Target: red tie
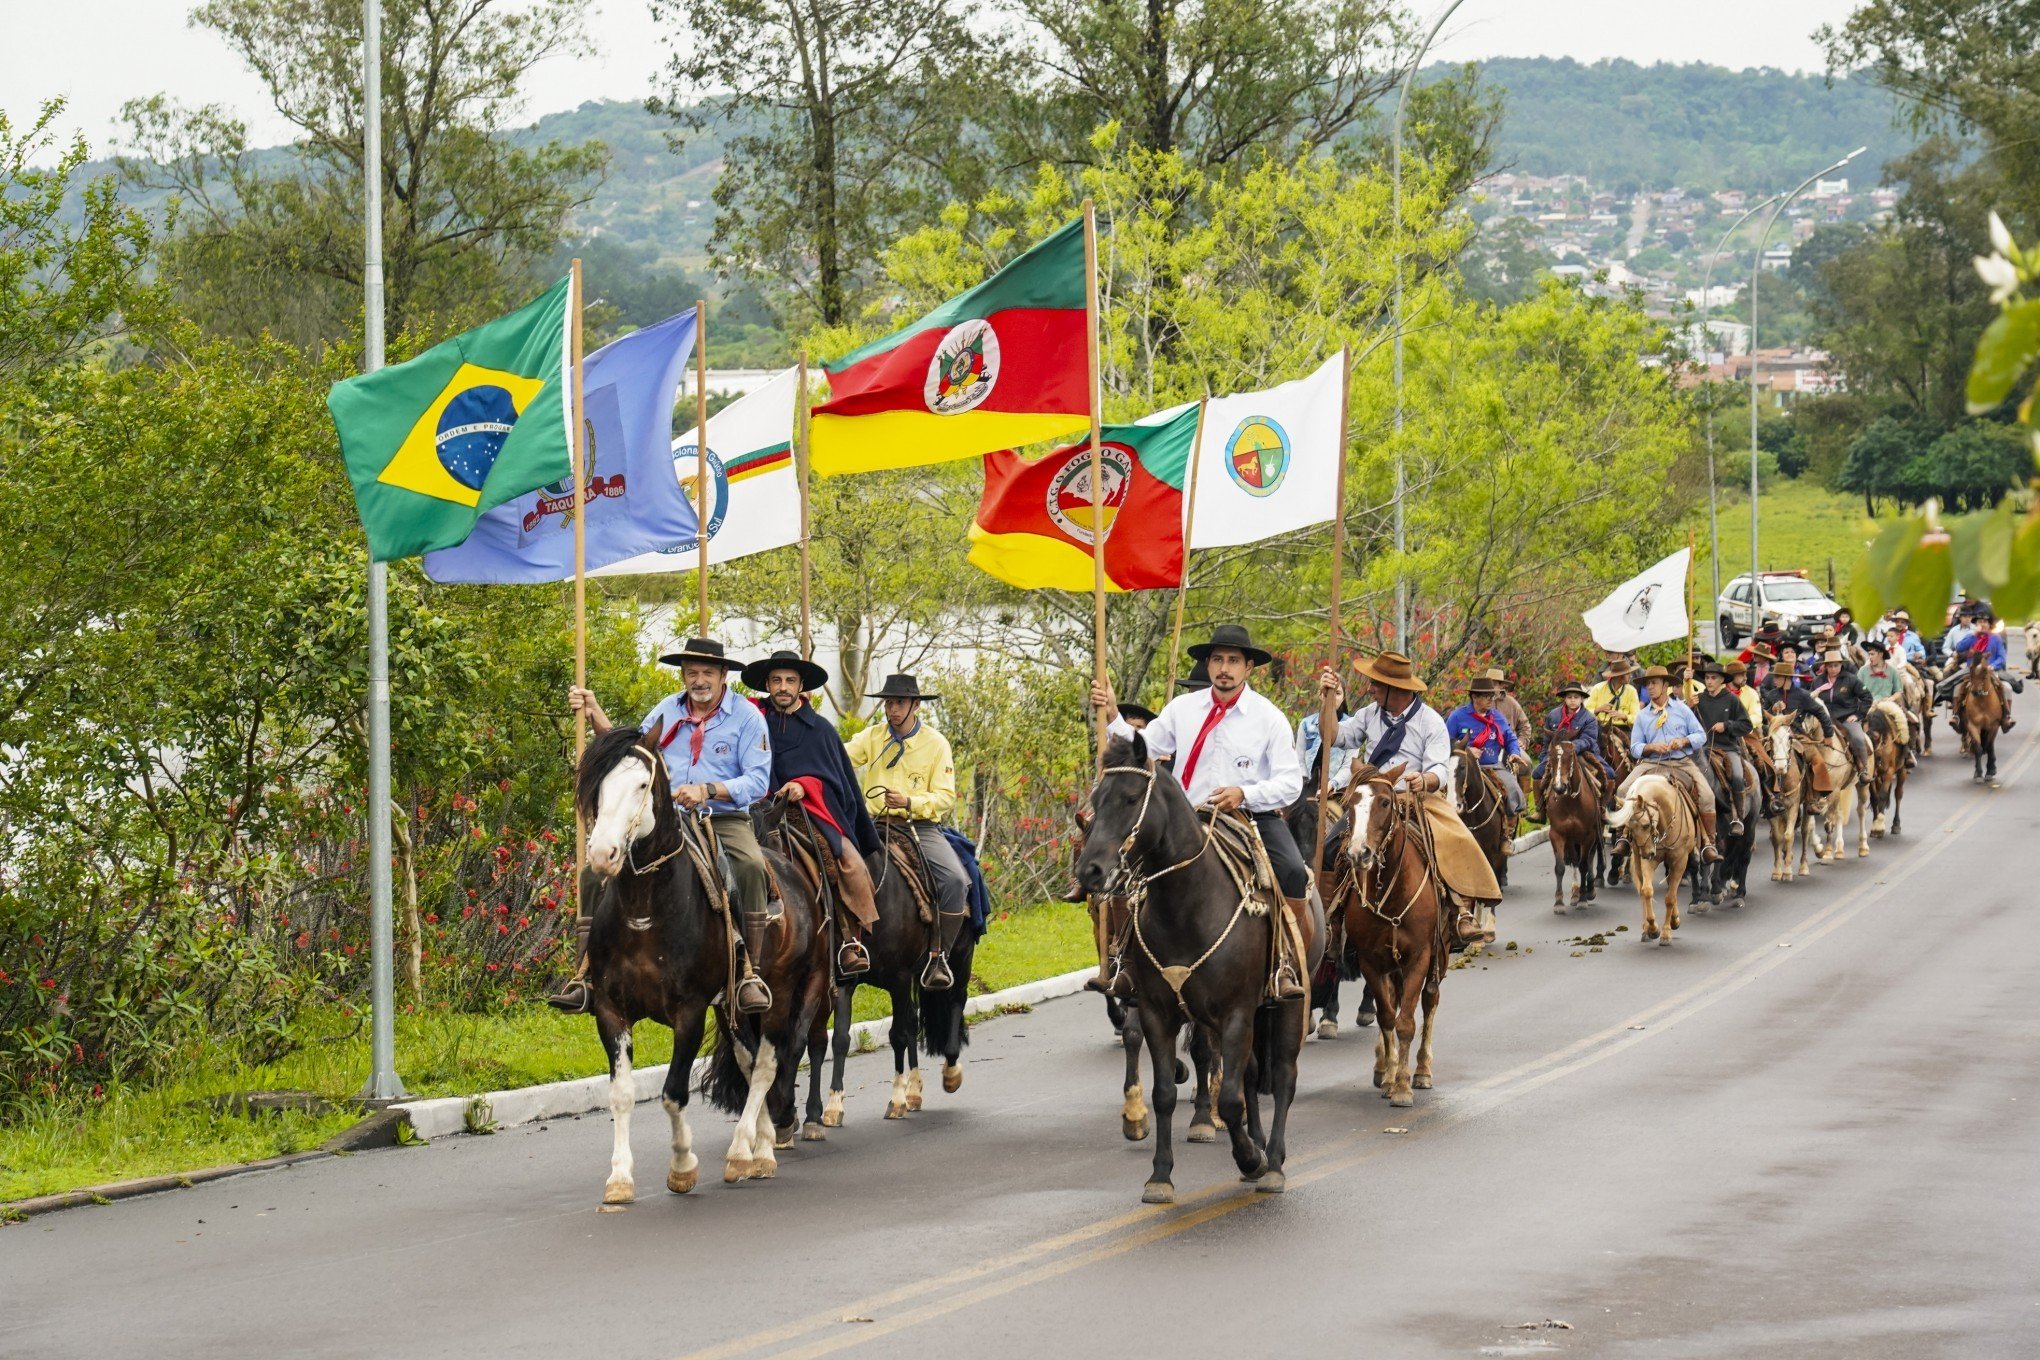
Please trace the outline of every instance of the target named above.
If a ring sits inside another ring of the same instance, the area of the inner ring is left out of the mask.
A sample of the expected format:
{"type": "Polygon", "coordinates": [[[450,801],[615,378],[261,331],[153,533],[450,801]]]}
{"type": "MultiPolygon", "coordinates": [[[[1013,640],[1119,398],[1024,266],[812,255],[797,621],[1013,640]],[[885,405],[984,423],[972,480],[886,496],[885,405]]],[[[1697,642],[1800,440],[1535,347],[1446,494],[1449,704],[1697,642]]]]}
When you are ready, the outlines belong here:
{"type": "Polygon", "coordinates": [[[1225,715],[1238,702],[1239,694],[1229,701],[1219,701],[1214,698],[1212,705],[1191,747],[1181,775],[1182,786],[1187,790],[1192,780],[1197,763],[1207,738],[1225,715]]]}

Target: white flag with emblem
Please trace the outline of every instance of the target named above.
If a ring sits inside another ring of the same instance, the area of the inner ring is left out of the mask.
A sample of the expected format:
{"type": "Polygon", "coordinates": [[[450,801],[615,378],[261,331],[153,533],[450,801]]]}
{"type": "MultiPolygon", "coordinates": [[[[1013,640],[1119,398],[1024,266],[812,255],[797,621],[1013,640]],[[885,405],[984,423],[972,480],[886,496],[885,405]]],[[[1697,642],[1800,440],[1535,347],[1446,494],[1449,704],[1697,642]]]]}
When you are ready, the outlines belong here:
{"type": "Polygon", "coordinates": [[[1617,587],[1601,603],[1581,615],[1596,643],[1608,651],[1626,652],[1647,644],[1686,638],[1690,629],[1685,593],[1691,548],[1683,548],[1617,587]]]}
{"type": "Polygon", "coordinates": [[[1207,403],[1201,435],[1195,512],[1185,540],[1191,549],[1239,545],[1330,521],[1337,512],[1337,480],[1342,409],[1342,358],[1335,354],[1310,376],[1263,391],[1213,399],[1207,403]]]}
{"type": "MultiPolygon", "coordinates": [[[[714,564],[800,542],[800,489],[791,445],[798,394],[798,370],[789,369],[711,417],[707,423],[709,487],[708,500],[709,563],[714,564]]],[[[698,559],[696,540],[691,536],[685,541],[589,572],[595,576],[617,576],[694,570],[698,559]]],[[[672,442],[674,471],[692,501],[701,460],[696,456],[696,431],[690,427],[672,442]]]]}

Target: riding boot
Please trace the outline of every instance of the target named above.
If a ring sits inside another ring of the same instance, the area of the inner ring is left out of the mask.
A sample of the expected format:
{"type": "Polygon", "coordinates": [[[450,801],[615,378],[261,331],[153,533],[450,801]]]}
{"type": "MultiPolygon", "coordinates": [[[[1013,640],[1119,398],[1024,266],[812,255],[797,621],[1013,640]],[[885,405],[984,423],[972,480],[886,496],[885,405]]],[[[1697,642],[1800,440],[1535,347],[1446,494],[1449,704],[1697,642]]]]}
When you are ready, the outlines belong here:
{"type": "Polygon", "coordinates": [[[1479,932],[1482,943],[1493,943],[1497,937],[1497,915],[1494,907],[1490,904],[1483,904],[1478,913],[1479,932]]]}
{"type": "MultiPolygon", "coordinates": [[[[1276,968],[1271,984],[1272,997],[1278,1002],[1304,998],[1309,994],[1303,980],[1298,960],[1294,957],[1293,942],[1283,922],[1276,921],[1271,923],[1276,934],[1277,948],[1276,968]]],[[[1308,900],[1303,898],[1285,898],[1285,910],[1294,913],[1299,924],[1308,919],[1308,900]]]]}
{"type": "Polygon", "coordinates": [[[1457,942],[1461,945],[1470,945],[1482,942],[1482,932],[1473,902],[1461,899],[1456,902],[1457,908],[1454,929],[1457,942]]]}
{"type": "Polygon", "coordinates": [[[740,978],[738,982],[735,1000],[738,1012],[744,1014],[759,1014],[769,1010],[772,1003],[772,992],[756,971],[750,948],[741,931],[734,932],[734,947],[738,952],[740,978]]]}
{"type": "Polygon", "coordinates": [[[577,963],[574,974],[553,994],[545,999],[548,1005],[566,1014],[592,1014],[592,987],[588,980],[588,941],[591,928],[591,918],[577,917],[575,926],[577,963]]]}
{"type": "Polygon", "coordinates": [[[938,912],[939,928],[938,945],[929,955],[919,982],[923,990],[949,990],[957,984],[948,959],[949,952],[954,945],[968,914],[964,912],[954,913],[938,912]]]}
{"type": "Polygon", "coordinates": [[[878,919],[874,886],[864,861],[846,841],[842,854],[837,857],[837,886],[839,899],[851,919],[843,923],[843,942],[838,951],[837,970],[842,977],[854,977],[869,971],[871,964],[865,940],[876,926],[878,919]]]}
{"type": "Polygon", "coordinates": [[[1706,810],[1699,814],[1703,840],[1701,851],[1701,860],[1706,863],[1719,863],[1722,857],[1717,846],[1718,837],[1716,815],[1713,810],[1706,810]]]}

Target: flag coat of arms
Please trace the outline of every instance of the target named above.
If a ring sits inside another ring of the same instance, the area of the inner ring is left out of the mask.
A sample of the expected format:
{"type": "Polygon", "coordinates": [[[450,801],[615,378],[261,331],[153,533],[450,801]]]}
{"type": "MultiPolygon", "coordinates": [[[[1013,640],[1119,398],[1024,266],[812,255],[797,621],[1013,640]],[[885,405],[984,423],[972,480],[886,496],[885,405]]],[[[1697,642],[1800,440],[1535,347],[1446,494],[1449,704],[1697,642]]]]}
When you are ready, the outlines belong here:
{"type": "Polygon", "coordinates": [[[1691,548],[1682,548],[1619,586],[1599,604],[1581,615],[1596,643],[1607,651],[1626,652],[1651,643],[1687,638],[1690,626],[1685,594],[1691,548]]]}
{"type": "Polygon", "coordinates": [[[1329,521],[1337,514],[1338,468],[1341,452],[1343,357],[1335,355],[1309,376],[1262,391],[1213,399],[1207,403],[1198,477],[1198,502],[1188,536],[1190,548],[1241,545],[1329,521]]]}
{"type": "MultiPolygon", "coordinates": [[[[985,490],[970,536],[969,562],[997,578],[1022,589],[1090,590],[1094,584],[1090,445],[1088,439],[1031,462],[1008,450],[985,455],[985,490]]],[[[1174,588],[1181,582],[1183,563],[1183,487],[1199,417],[1194,402],[1130,424],[1104,427],[1100,448],[1101,512],[1107,590],[1174,588]]]]}
{"type": "MultiPolygon", "coordinates": [[[[800,542],[800,483],[791,444],[799,394],[797,369],[788,369],[708,419],[708,561],[714,564],[800,542]]],[[[596,575],[632,575],[694,570],[698,561],[698,544],[692,526],[655,549],[604,566],[596,575]]],[[[691,427],[670,443],[669,474],[691,505],[696,495],[702,460],[698,457],[696,433],[691,427]]]]}
{"type": "Polygon", "coordinates": [[[1083,222],[1076,221],[1057,231],[988,279],[909,325],[826,365],[832,398],[812,412],[809,446],[814,469],[825,476],[913,466],[966,458],[1075,433],[1089,426],[1087,297],[1083,222]]]}
{"type": "MultiPolygon", "coordinates": [[[[612,342],[584,359],[582,405],[587,501],[584,554],[590,571],[693,535],[696,514],[685,490],[673,477],[670,444],[675,398],[697,340],[697,315],[692,309],[612,342]]],[[[445,583],[534,583],[569,579],[574,575],[573,486],[568,476],[486,512],[463,544],[426,554],[424,568],[428,578],[445,583]]]]}
{"type": "Polygon", "coordinates": [[[412,360],[335,384],[327,399],[373,560],[385,561],[462,543],[482,514],[569,474],[570,280],[563,280],[533,302],[510,314],[433,347],[412,360]]]}

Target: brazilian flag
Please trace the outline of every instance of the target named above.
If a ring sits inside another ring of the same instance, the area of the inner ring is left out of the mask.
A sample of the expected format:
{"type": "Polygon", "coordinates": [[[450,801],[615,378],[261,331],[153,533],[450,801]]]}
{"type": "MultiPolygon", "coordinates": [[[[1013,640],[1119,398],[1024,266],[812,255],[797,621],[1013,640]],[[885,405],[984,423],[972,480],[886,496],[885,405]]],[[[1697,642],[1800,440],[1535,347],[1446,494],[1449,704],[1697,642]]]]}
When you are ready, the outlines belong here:
{"type": "Polygon", "coordinates": [[[566,279],[520,310],[444,342],[407,362],[337,383],[327,397],[373,560],[385,561],[458,545],[466,540],[482,513],[548,484],[570,479],[569,420],[571,279],[566,279]]]}

